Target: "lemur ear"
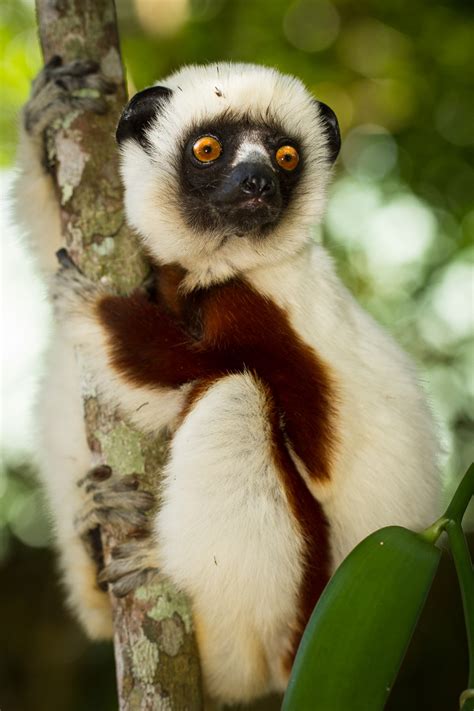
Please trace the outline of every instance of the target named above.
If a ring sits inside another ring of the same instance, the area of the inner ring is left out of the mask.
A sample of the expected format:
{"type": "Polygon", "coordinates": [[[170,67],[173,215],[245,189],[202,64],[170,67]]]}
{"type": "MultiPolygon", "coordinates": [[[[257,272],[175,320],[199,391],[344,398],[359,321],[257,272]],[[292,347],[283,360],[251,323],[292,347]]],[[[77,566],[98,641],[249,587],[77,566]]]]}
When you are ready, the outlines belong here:
{"type": "Polygon", "coordinates": [[[161,108],[169,99],[172,93],[170,88],[159,86],[155,86],[146,89],[138,93],[129,101],[124,110],[119,121],[116,131],[116,139],[119,144],[129,138],[137,140],[146,150],[149,146],[146,135],[146,129],[161,108]]]}
{"type": "Polygon", "coordinates": [[[330,107],[324,103],[319,101],[314,101],[317,105],[320,119],[322,120],[323,127],[328,139],[329,159],[330,163],[334,163],[339,153],[341,145],[341,139],[338,121],[336,115],[330,107]]]}

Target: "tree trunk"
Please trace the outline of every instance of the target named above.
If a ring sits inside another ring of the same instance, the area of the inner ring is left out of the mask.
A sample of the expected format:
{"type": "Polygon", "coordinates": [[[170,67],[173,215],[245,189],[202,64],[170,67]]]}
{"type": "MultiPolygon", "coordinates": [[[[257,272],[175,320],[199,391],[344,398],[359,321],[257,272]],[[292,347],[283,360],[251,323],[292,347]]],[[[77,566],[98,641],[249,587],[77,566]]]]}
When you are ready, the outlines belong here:
{"type": "MultiPolygon", "coordinates": [[[[75,111],[47,132],[47,149],[61,207],[62,228],[66,246],[74,259],[89,277],[107,279],[118,291],[127,292],[142,281],[147,269],[136,237],[125,224],[114,134],[120,111],[126,100],[126,93],[113,0],[36,0],[40,39],[45,61],[58,54],[64,62],[88,59],[99,63],[104,77],[118,88],[107,98],[108,112],[102,116],[75,111]]],[[[199,662],[188,601],[164,580],[147,584],[120,601],[111,595],[114,618],[114,639],[119,701],[121,711],[197,710],[202,708],[199,662]]],[[[90,449],[121,474],[139,473],[151,490],[157,490],[166,447],[166,440],[141,435],[100,403],[89,386],[84,392],[84,411],[90,449]]],[[[106,530],[102,534],[106,553],[112,539],[106,530]]]]}

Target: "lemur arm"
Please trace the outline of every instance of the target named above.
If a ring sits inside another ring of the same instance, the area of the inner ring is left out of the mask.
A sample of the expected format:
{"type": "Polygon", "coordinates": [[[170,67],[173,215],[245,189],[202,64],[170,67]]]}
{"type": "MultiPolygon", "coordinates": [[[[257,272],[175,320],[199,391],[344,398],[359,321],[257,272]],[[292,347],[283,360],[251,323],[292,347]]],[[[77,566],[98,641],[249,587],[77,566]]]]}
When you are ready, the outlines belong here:
{"type": "Polygon", "coordinates": [[[212,359],[161,304],[150,301],[146,293],[138,290],[127,296],[119,296],[111,293],[103,285],[92,282],[72,265],[64,266],[56,276],[53,286],[53,300],[57,319],[64,325],[67,336],[78,349],[85,361],[86,369],[102,396],[119,408],[140,428],[147,431],[157,431],[165,426],[173,427],[186,402],[186,384],[213,372],[212,359]]]}
{"type": "Polygon", "coordinates": [[[195,380],[211,375],[217,366],[211,352],[202,347],[199,341],[195,341],[167,310],[157,303],[151,302],[144,293],[138,291],[127,297],[109,295],[99,299],[96,305],[98,320],[106,332],[110,364],[114,371],[127,380],[140,386],[150,387],[157,386],[175,388],[195,380]]]}
{"type": "Polygon", "coordinates": [[[186,396],[182,387],[197,381],[208,381],[232,373],[250,371],[269,387],[281,417],[281,426],[294,452],[310,475],[320,480],[328,479],[334,436],[333,425],[335,402],[331,375],[327,367],[310,347],[305,344],[291,326],[283,310],[239,279],[184,298],[178,305],[161,293],[156,301],[150,301],[146,294],[138,291],[127,297],[115,296],[102,291],[74,270],[65,269],[59,277],[63,284],[62,305],[73,298],[77,306],[71,310],[87,315],[96,337],[76,326],[75,335],[81,337],[85,348],[92,352],[91,365],[102,364],[98,382],[103,386],[108,382],[114,386],[108,388],[119,405],[133,416],[138,404],[134,393],[140,392],[144,402],[148,403],[154,392],[181,392],[183,396],[178,405],[185,407],[186,396]],[[189,316],[199,324],[198,334],[192,335],[188,327],[189,316]]]}

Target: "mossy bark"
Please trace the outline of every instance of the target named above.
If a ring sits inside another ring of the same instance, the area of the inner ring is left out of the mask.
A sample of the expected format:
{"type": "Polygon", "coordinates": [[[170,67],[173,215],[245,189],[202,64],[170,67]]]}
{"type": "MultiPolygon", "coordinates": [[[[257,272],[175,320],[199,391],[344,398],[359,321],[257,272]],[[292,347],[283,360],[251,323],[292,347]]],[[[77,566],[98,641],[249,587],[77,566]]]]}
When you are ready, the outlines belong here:
{"type": "MultiPolygon", "coordinates": [[[[48,130],[47,141],[48,160],[57,188],[65,244],[72,257],[90,278],[105,280],[123,293],[139,285],[148,270],[136,237],[125,223],[114,133],[119,114],[126,100],[126,91],[113,0],[36,0],[40,39],[45,62],[57,54],[66,62],[79,59],[97,61],[106,80],[116,85],[116,91],[106,97],[108,109],[104,116],[77,110],[48,130]]],[[[114,618],[114,638],[120,708],[124,711],[161,709],[182,711],[202,709],[199,662],[188,601],[167,582],[158,580],[119,600],[111,596],[114,618]]],[[[148,486],[159,493],[160,472],[166,452],[166,440],[138,434],[114,412],[104,407],[85,384],[84,391],[84,410],[90,448],[122,474],[139,473],[148,486]]],[[[103,531],[105,546],[110,545],[110,536],[103,531]]]]}

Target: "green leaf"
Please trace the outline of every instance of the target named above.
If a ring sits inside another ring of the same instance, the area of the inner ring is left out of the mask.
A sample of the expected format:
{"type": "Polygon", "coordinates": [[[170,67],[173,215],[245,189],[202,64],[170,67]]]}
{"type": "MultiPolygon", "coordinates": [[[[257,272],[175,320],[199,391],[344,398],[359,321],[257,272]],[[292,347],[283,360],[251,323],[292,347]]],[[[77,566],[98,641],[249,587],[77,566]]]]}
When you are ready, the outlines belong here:
{"type": "Polygon", "coordinates": [[[343,562],[327,586],[310,619],[298,651],[283,705],[283,711],[376,711],[383,709],[433,580],[440,558],[440,551],[417,534],[401,527],[387,527],[372,534],[359,544],[343,562]]]}

